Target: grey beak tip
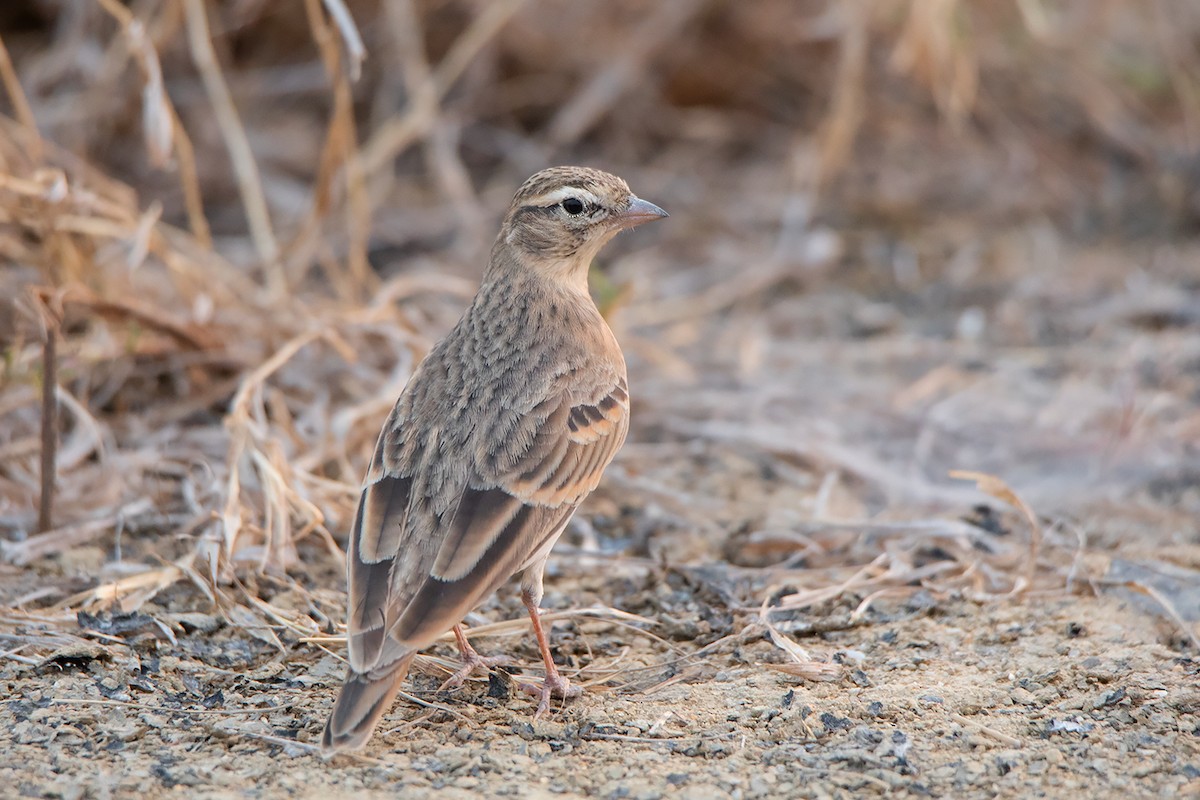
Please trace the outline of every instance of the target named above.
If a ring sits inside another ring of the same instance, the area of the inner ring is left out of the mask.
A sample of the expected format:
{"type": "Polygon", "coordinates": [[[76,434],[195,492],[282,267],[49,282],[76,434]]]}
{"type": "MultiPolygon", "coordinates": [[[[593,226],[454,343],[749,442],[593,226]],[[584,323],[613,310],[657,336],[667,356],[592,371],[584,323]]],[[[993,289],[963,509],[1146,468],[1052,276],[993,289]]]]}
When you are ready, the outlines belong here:
{"type": "Polygon", "coordinates": [[[651,221],[668,217],[669,215],[666,211],[654,204],[636,197],[631,200],[629,207],[622,216],[627,225],[639,225],[651,221]]]}

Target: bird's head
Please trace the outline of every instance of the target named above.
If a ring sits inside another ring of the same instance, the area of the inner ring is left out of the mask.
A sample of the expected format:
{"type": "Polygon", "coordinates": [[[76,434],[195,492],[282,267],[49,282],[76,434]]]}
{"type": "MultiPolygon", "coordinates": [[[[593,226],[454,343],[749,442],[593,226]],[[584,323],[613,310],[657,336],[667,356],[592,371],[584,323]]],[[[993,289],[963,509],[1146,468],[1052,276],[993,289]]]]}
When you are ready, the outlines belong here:
{"type": "Polygon", "coordinates": [[[661,208],[635,196],[622,178],[598,170],[581,167],[555,167],[538,172],[527,180],[516,193],[502,228],[500,240],[524,264],[585,286],[588,267],[603,245],[621,230],[669,216],[661,208]]]}

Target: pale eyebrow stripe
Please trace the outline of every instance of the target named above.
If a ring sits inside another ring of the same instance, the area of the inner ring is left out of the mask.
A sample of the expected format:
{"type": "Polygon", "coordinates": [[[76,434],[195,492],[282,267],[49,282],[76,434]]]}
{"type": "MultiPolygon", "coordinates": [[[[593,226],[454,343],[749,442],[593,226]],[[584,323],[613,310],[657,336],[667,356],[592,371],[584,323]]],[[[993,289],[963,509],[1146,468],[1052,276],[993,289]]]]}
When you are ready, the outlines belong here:
{"type": "Polygon", "coordinates": [[[527,200],[527,205],[540,206],[551,206],[569,197],[576,197],[583,201],[598,204],[599,199],[596,195],[589,191],[578,187],[566,186],[527,200]]]}

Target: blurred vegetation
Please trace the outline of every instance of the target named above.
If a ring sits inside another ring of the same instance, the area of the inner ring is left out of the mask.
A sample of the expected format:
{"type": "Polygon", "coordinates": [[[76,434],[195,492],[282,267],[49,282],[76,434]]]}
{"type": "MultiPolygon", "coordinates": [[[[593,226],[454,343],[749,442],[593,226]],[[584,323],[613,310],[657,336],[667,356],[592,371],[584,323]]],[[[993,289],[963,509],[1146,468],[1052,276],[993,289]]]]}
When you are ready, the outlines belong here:
{"type": "MultiPolygon", "coordinates": [[[[604,258],[628,266],[595,282],[606,311],[630,331],[631,363],[642,379],[647,406],[703,373],[748,381],[781,342],[907,332],[1043,346],[1068,337],[1050,296],[1035,321],[1021,277],[1069,269],[1061,243],[1189,243],[1200,230],[1200,6],[1188,0],[885,0],[689,0],[577,2],[417,0],[10,0],[0,7],[0,108],[0,344],[0,509],[9,561],[28,563],[128,525],[177,534],[155,546],[174,577],[211,585],[238,559],[273,569],[294,564],[296,543],[313,536],[334,552],[376,427],[415,362],[469,297],[509,194],[526,175],[551,163],[588,163],[612,170],[673,214],[650,255],[629,238],[604,258]],[[62,413],[55,529],[37,535],[40,378],[47,330],[60,331],[58,400],[62,413]],[[794,314],[786,309],[815,287],[860,294],[845,315],[840,300],[794,314]]],[[[1186,288],[1197,281],[1189,250],[1144,261],[1091,262],[1104,281],[1069,290],[1097,297],[1147,268],[1186,288]]],[[[144,577],[120,591],[149,591],[144,577]]]]}

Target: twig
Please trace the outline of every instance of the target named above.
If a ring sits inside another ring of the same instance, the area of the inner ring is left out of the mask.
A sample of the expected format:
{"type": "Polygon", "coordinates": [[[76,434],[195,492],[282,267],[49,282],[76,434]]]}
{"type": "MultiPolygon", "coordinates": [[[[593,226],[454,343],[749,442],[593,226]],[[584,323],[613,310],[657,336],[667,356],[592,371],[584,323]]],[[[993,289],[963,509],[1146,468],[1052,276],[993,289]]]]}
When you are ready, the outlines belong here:
{"type": "Polygon", "coordinates": [[[27,154],[31,161],[36,163],[41,161],[43,156],[43,144],[36,126],[36,121],[2,37],[0,37],[0,76],[18,119],[33,137],[27,154]]]}
{"type": "Polygon", "coordinates": [[[1098,583],[1103,586],[1115,586],[1129,589],[1148,596],[1158,603],[1171,619],[1189,639],[1193,647],[1200,651],[1200,638],[1197,634],[1195,626],[1185,619],[1176,607],[1173,601],[1167,595],[1151,585],[1132,580],[1120,582],[1102,580],[1098,583]]]}
{"type": "Polygon", "coordinates": [[[143,115],[149,115],[152,109],[165,116],[160,122],[160,128],[169,130],[177,159],[181,187],[191,231],[201,245],[206,248],[212,248],[211,234],[204,212],[196,165],[194,148],[175,107],[162,85],[161,67],[157,54],[145,33],[142,25],[127,8],[115,0],[97,0],[100,6],[119,23],[136,52],[146,85],[144,92],[143,115]],[[148,96],[153,89],[153,97],[148,96]]]}
{"type": "MultiPolygon", "coordinates": [[[[312,755],[322,755],[322,748],[318,745],[278,736],[272,735],[255,733],[250,731],[237,731],[234,735],[241,736],[280,746],[295,748],[312,755]]],[[[365,762],[380,765],[385,763],[374,759],[364,758],[365,762]]],[[[353,755],[361,757],[360,753],[353,755]]]]}
{"type": "Polygon", "coordinates": [[[548,126],[547,140],[558,146],[570,144],[584,134],[612,107],[631,84],[645,79],[647,61],[661,49],[661,45],[675,37],[687,22],[707,5],[693,0],[654,3],[652,12],[622,46],[621,56],[610,60],[607,66],[596,74],[555,116],[548,126]]]}
{"type": "MultiPolygon", "coordinates": [[[[527,0],[499,0],[488,4],[467,30],[459,37],[433,72],[432,78],[437,100],[441,99],[479,52],[504,26],[527,0]]],[[[427,133],[436,120],[428,106],[412,105],[402,114],[386,121],[361,148],[359,157],[361,173],[365,175],[373,174],[427,133]]]]}
{"type": "Polygon", "coordinates": [[[472,719],[448,706],[434,702],[428,701],[404,691],[400,691],[396,694],[400,698],[416,705],[427,709],[440,711],[454,718],[463,723],[470,724],[472,719]]]}
{"type": "Polygon", "coordinates": [[[43,350],[42,407],[41,438],[40,489],[38,532],[45,533],[52,528],[54,494],[56,482],[58,411],[57,396],[57,342],[59,321],[42,305],[46,334],[43,350]]]}
{"type": "Polygon", "coordinates": [[[173,105],[169,105],[174,135],[174,143],[179,171],[180,181],[191,232],[201,246],[206,249],[211,249],[213,245],[211,231],[204,212],[202,192],[200,186],[194,147],[173,105]]]}
{"type": "MultiPolygon", "coordinates": [[[[594,619],[618,622],[623,621],[652,625],[654,620],[614,608],[599,605],[586,607],[546,612],[541,615],[542,622],[547,625],[560,620],[594,619]]],[[[468,638],[504,635],[525,635],[530,627],[528,618],[520,618],[471,626],[463,631],[468,638]]],[[[304,643],[345,643],[345,635],[301,636],[298,641],[304,643]]],[[[447,631],[438,638],[443,641],[450,641],[454,638],[452,632],[447,631]]]]}
{"type": "Polygon", "coordinates": [[[1007,745],[1013,748],[1020,748],[1023,744],[1021,740],[995,730],[989,727],[968,718],[960,714],[953,714],[952,718],[956,721],[965,726],[976,730],[980,733],[1007,745]]]}
{"type": "Polygon", "coordinates": [[[619,734],[598,733],[594,731],[588,731],[585,733],[581,733],[580,738],[584,740],[611,741],[615,741],[631,743],[662,743],[677,739],[682,738],[684,734],[677,734],[672,736],[652,737],[635,736],[619,734]]]}
{"type": "Polygon", "coordinates": [[[0,653],[0,659],[5,658],[29,665],[36,665],[41,663],[41,659],[18,655],[19,652],[30,645],[26,643],[6,651],[0,653]]]}
{"type": "MultiPolygon", "coordinates": [[[[323,337],[322,331],[314,330],[300,334],[286,343],[271,356],[245,377],[231,402],[226,424],[231,432],[228,460],[230,467],[227,478],[226,500],[222,514],[224,551],[227,558],[232,558],[235,551],[235,542],[242,528],[242,513],[240,504],[242,459],[248,448],[254,448],[251,416],[255,397],[259,395],[266,380],[289,361],[298,351],[313,341],[323,337]]],[[[289,516],[285,510],[281,522],[286,524],[289,516]]]]}
{"type": "Polygon", "coordinates": [[[200,74],[230,155],[246,215],[251,237],[266,272],[268,289],[275,297],[282,297],[289,287],[279,256],[279,248],[274,234],[258,168],[227,84],[220,70],[211,41],[207,16],[203,0],[184,0],[186,13],[189,48],[196,67],[200,74]]]}
{"type": "Polygon", "coordinates": [[[893,500],[902,498],[914,502],[937,502],[951,504],[967,504],[977,497],[972,491],[932,483],[919,475],[901,471],[874,453],[848,445],[798,424],[787,427],[780,425],[758,425],[751,427],[740,424],[713,421],[697,423],[688,420],[677,419],[666,422],[668,429],[717,441],[734,442],[773,453],[793,454],[819,463],[826,468],[837,468],[878,486],[893,500]]]}
{"type": "Polygon", "coordinates": [[[287,707],[270,707],[259,709],[196,709],[172,708],[105,699],[89,699],[55,698],[50,701],[54,705],[89,705],[110,706],[157,713],[199,716],[225,715],[229,716],[242,715],[259,715],[276,712],[286,711],[287,707]]]}
{"type": "Polygon", "coordinates": [[[357,128],[355,120],[353,92],[345,77],[341,62],[341,49],[320,11],[319,0],[306,0],[305,7],[310,27],[332,86],[334,100],[328,130],[322,150],[312,204],[308,217],[289,246],[289,273],[295,275],[297,269],[306,269],[312,260],[312,252],[319,237],[321,218],[330,207],[334,179],[340,172],[344,177],[345,199],[344,212],[348,237],[347,274],[327,269],[331,282],[342,297],[356,301],[377,287],[378,279],[370,268],[367,252],[373,208],[357,158],[357,128]]]}
{"type": "Polygon", "coordinates": [[[396,42],[406,90],[413,108],[425,109],[424,115],[433,120],[425,139],[425,158],[435,178],[453,206],[456,224],[465,234],[469,249],[466,255],[474,260],[484,242],[483,219],[467,169],[458,154],[458,136],[456,126],[441,114],[438,86],[426,57],[421,20],[411,0],[393,0],[388,9],[393,38],[396,42]]]}
{"type": "Polygon", "coordinates": [[[839,5],[842,28],[839,40],[839,52],[830,107],[817,135],[819,156],[814,165],[816,170],[814,191],[819,190],[847,163],[857,134],[865,114],[864,96],[865,74],[870,50],[867,23],[869,12],[868,4],[860,2],[839,5]]]}
{"type": "Polygon", "coordinates": [[[951,470],[949,476],[956,479],[974,481],[978,490],[1012,506],[1024,517],[1029,527],[1029,548],[1024,575],[1013,583],[1012,594],[1018,594],[1031,587],[1036,570],[1042,537],[1042,530],[1036,514],[1028,504],[1010,487],[999,477],[985,473],[963,470],[951,470]]]}
{"type": "Polygon", "coordinates": [[[351,15],[341,0],[321,0],[333,20],[341,36],[346,52],[350,67],[350,77],[353,82],[357,82],[361,76],[362,64],[366,57],[366,51],[362,40],[351,15]]]}
{"type": "Polygon", "coordinates": [[[151,45],[141,21],[136,19],[124,30],[142,71],[143,83],[142,121],[144,136],[152,165],[159,169],[168,165],[175,137],[176,116],[171,113],[171,106],[165,88],[161,65],[157,53],[151,45]]]}
{"type": "Polygon", "coordinates": [[[19,542],[0,541],[0,559],[22,566],[50,553],[63,551],[68,548],[91,540],[111,529],[124,517],[130,517],[145,513],[152,508],[152,504],[146,497],[133,501],[109,514],[97,519],[52,529],[39,533],[19,542]]]}
{"type": "Polygon", "coordinates": [[[171,337],[182,349],[195,350],[216,350],[222,343],[214,337],[210,329],[179,321],[168,314],[166,309],[157,308],[134,297],[102,297],[81,284],[72,284],[60,292],[61,304],[81,304],[98,316],[123,322],[128,321],[171,337]]]}
{"type": "Polygon", "coordinates": [[[443,59],[434,70],[433,77],[439,98],[447,92],[478,54],[500,31],[512,16],[525,4],[528,0],[501,0],[484,5],[483,10],[470,26],[454,43],[443,59]]]}

